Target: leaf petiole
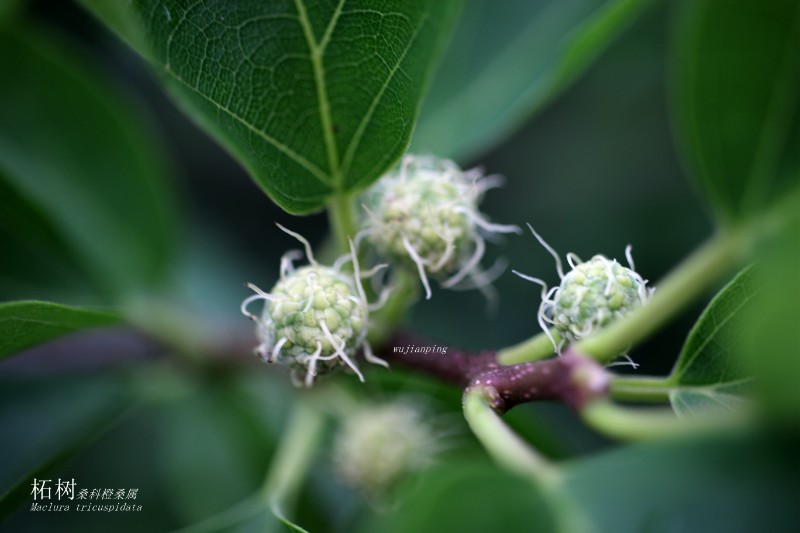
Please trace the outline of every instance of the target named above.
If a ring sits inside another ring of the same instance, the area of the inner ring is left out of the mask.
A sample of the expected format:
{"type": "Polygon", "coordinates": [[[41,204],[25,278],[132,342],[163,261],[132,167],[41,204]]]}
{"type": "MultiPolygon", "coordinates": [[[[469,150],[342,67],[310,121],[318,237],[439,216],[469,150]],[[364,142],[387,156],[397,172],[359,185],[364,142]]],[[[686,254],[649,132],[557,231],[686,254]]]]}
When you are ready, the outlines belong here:
{"type": "Polygon", "coordinates": [[[663,403],[669,402],[669,396],[671,384],[668,377],[642,376],[633,377],[627,376],[613,376],[611,382],[610,393],[611,397],[618,400],[629,401],[663,403]]]}
{"type": "Polygon", "coordinates": [[[682,433],[697,426],[680,420],[671,408],[636,408],[617,405],[607,400],[598,400],[584,406],[579,412],[585,423],[597,431],[610,437],[622,440],[648,440],[661,438],[682,433]]]}
{"type": "Polygon", "coordinates": [[[743,417],[735,413],[711,416],[701,416],[690,418],[680,418],[671,408],[633,407],[622,406],[605,399],[600,399],[582,406],[579,412],[585,423],[599,432],[616,439],[625,440],[650,440],[668,437],[676,437],[684,434],[708,432],[734,427],[743,420],[743,417]]]}
{"type": "Polygon", "coordinates": [[[340,193],[331,197],[328,206],[328,211],[330,230],[335,239],[338,254],[343,254],[349,252],[349,239],[354,238],[357,232],[356,213],[354,202],[354,195],[345,193],[340,193]]]}

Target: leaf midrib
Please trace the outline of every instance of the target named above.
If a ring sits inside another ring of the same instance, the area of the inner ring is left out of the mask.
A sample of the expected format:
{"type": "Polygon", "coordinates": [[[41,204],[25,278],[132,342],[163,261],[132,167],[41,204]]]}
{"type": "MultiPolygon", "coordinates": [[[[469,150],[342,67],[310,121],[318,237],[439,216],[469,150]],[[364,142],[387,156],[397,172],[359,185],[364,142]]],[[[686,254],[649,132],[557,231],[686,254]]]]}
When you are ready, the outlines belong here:
{"type": "Polygon", "coordinates": [[[323,63],[324,52],[341,13],[345,0],[340,0],[328,24],[321,40],[317,42],[313,34],[312,29],[303,0],[295,0],[301,26],[309,49],[311,62],[314,75],[321,125],[323,132],[323,137],[327,155],[329,168],[329,183],[336,191],[341,191],[343,178],[341,171],[336,140],[334,135],[327,92],[327,87],[323,63]]]}
{"type": "MultiPolygon", "coordinates": [[[[197,0],[183,11],[168,37],[166,53],[163,66],[166,74],[186,88],[196,94],[259,137],[309,172],[317,181],[331,188],[336,195],[347,193],[347,185],[345,181],[363,136],[374,112],[402,64],[417,38],[428,17],[428,12],[423,15],[414,29],[410,39],[395,63],[390,69],[387,76],[358,125],[340,160],[328,94],[324,62],[325,52],[344,9],[345,0],[340,0],[320,40],[315,38],[304,0],[294,0],[297,16],[282,15],[299,21],[307,45],[314,78],[320,121],[328,166],[327,172],[307,158],[262,129],[250,123],[247,119],[205,93],[184,78],[171,67],[169,47],[173,37],[193,9],[202,4],[202,0],[197,0]]],[[[382,16],[400,16],[407,18],[401,13],[386,13],[370,10],[363,10],[378,13],[382,16]]],[[[354,13],[362,10],[355,10],[349,13],[354,13]]],[[[284,193],[288,198],[292,196],[284,193]]]]}
{"type": "MultiPolygon", "coordinates": [[[[320,118],[329,166],[329,185],[338,193],[343,193],[345,188],[344,181],[367,126],[377,106],[411,48],[426,20],[427,14],[421,18],[411,37],[375,96],[355,131],[346,149],[343,160],[340,159],[332,122],[324,66],[324,54],[343,9],[345,0],[340,0],[327,26],[322,38],[317,42],[314,35],[303,0],[295,0],[299,20],[309,49],[317,94],[320,118]]],[[[381,13],[383,17],[392,13],[381,13]]]]}
{"type": "MultiPolygon", "coordinates": [[[[722,406],[735,414],[738,410],[731,406],[730,403],[722,400],[730,400],[746,402],[746,398],[735,394],[717,391],[717,386],[708,386],[706,387],[682,387],[673,389],[669,391],[670,402],[674,404],[680,400],[681,393],[692,393],[701,395],[701,396],[722,406]]],[[[738,381],[725,383],[724,386],[735,385],[741,383],[752,381],[752,377],[738,381]]]]}
{"type": "Polygon", "coordinates": [[[185,9],[167,39],[164,61],[164,71],[175,80],[238,122],[304,168],[319,181],[326,185],[330,185],[328,177],[321,169],[303,156],[293,150],[289,146],[270,135],[262,129],[258,128],[226,106],[210,97],[186,80],[171,67],[170,48],[173,37],[181,26],[186,20],[188,15],[193,9],[202,4],[202,1],[197,1],[185,9]]]}
{"type": "Polygon", "coordinates": [[[669,394],[680,392],[691,392],[705,394],[729,394],[727,393],[716,393],[715,391],[720,387],[728,387],[742,385],[754,380],[754,377],[746,377],[728,381],[721,381],[706,385],[693,385],[683,384],[679,382],[667,386],[663,389],[669,394]]]}

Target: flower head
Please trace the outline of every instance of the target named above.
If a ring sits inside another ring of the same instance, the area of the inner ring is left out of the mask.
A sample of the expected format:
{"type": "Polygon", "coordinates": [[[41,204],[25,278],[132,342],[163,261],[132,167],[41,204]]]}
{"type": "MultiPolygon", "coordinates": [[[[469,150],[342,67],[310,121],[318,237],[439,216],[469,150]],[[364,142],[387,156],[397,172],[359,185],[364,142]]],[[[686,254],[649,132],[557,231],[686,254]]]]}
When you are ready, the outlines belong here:
{"type": "Polygon", "coordinates": [[[336,472],[344,482],[370,495],[379,495],[398,481],[406,474],[428,464],[437,450],[436,435],[434,428],[423,420],[421,411],[408,403],[397,401],[391,403],[363,408],[347,417],[334,441],[333,458],[336,472]]]}
{"type": "Polygon", "coordinates": [[[331,267],[318,264],[314,258],[309,243],[300,235],[278,226],[284,231],[295,237],[304,244],[310,265],[298,269],[294,269],[293,260],[298,258],[298,251],[288,252],[282,259],[280,279],[268,294],[254,285],[247,284],[256,294],[245,299],[242,305],[242,313],[256,322],[256,333],[260,343],[254,351],[266,362],[283,364],[292,370],[293,381],[299,385],[311,386],[318,375],[326,374],[342,366],[349,367],[363,382],[363,376],[354,362],[356,353],[360,348],[369,362],[386,365],[386,363],[373,355],[366,340],[368,316],[371,306],[367,301],[361,282],[361,275],[354,249],[331,267]],[[266,304],[260,317],[247,312],[248,305],[257,300],[265,300],[266,304]],[[353,262],[354,272],[347,274],[340,269],[348,260],[353,262]]]}
{"type": "Polygon", "coordinates": [[[646,301],[649,295],[645,280],[635,271],[601,255],[597,255],[588,261],[576,264],[573,269],[566,274],[551,299],[545,299],[542,311],[551,317],[552,323],[563,337],[571,341],[580,340],[603,328],[613,321],[625,315],[646,301]]]}
{"type": "Polygon", "coordinates": [[[628,267],[602,255],[596,255],[584,263],[576,254],[567,253],[567,261],[571,269],[565,274],[558,254],[529,226],[531,232],[555,259],[558,273],[561,280],[559,285],[548,289],[545,281],[513,271],[519,276],[542,286],[542,299],[537,316],[540,325],[558,351],[564,341],[575,342],[587,337],[627,314],[647,301],[654,289],[647,287],[647,281],[635,271],[630,244],[625,251],[628,267]],[[558,344],[550,332],[551,325],[562,339],[558,344]]]}
{"type": "Polygon", "coordinates": [[[385,175],[363,194],[362,203],[365,209],[362,235],[383,255],[398,263],[415,267],[425,288],[427,299],[432,296],[428,276],[436,277],[444,288],[482,288],[492,282],[492,275],[481,270],[479,263],[485,251],[484,233],[520,232],[518,227],[490,223],[479,211],[478,205],[486,191],[501,184],[499,176],[484,176],[479,169],[463,171],[452,161],[428,156],[406,155],[398,168],[385,175]]]}

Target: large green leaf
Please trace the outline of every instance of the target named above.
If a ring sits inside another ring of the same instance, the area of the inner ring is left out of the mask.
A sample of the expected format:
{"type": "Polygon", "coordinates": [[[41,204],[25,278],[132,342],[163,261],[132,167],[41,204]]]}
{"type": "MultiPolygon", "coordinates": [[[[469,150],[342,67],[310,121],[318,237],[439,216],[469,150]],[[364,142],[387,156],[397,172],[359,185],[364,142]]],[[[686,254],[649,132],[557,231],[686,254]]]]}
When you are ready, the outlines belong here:
{"type": "MultiPolygon", "coordinates": [[[[425,83],[455,13],[455,0],[411,0],[403,2],[288,0],[266,2],[259,0],[219,0],[189,3],[172,0],[138,0],[132,3],[130,15],[140,20],[148,47],[139,51],[151,58],[176,100],[235,155],[274,201],[293,214],[319,210],[330,196],[360,189],[375,180],[403,154],[411,135],[425,83]]],[[[83,0],[100,17],[108,16],[100,0],[83,0]]],[[[118,11],[111,23],[119,30],[118,11]]],[[[138,39],[125,32],[126,39],[135,44],[138,39]]]]}
{"type": "MultiPolygon", "coordinates": [[[[261,485],[286,416],[288,388],[269,374],[244,372],[223,377],[223,382],[187,382],[189,395],[163,408],[159,417],[160,435],[159,460],[163,474],[163,482],[174,496],[169,503],[184,524],[207,519],[216,513],[228,514],[227,509],[257,492],[261,485]],[[207,491],[209,485],[217,487],[218,491],[207,491]],[[208,462],[209,456],[217,459],[208,462]]],[[[258,491],[256,505],[250,509],[254,512],[267,509],[267,499],[258,491]]]]}
{"type": "Polygon", "coordinates": [[[797,474],[799,466],[795,441],[774,440],[764,436],[722,435],[706,436],[699,438],[648,443],[625,447],[568,465],[566,487],[587,514],[599,532],[629,533],[649,532],[662,533],[679,531],[683,533],[745,533],[755,531],[794,531],[799,515],[796,503],[800,497],[797,474]]]}
{"type": "Polygon", "coordinates": [[[449,531],[457,531],[467,533],[492,531],[536,533],[557,531],[553,510],[547,498],[527,480],[501,470],[497,467],[474,459],[470,461],[463,460],[442,464],[423,475],[415,482],[404,486],[399,499],[403,503],[390,514],[382,516],[373,516],[363,522],[357,531],[389,533],[449,531]]]}
{"type": "MultiPolygon", "coordinates": [[[[0,92],[0,171],[3,211],[0,215],[0,242],[11,247],[2,253],[12,257],[10,272],[0,265],[0,276],[7,287],[18,281],[34,281],[24,265],[33,265],[30,271],[45,271],[36,260],[62,264],[81,273],[95,291],[110,299],[162,280],[172,255],[174,234],[170,196],[163,182],[164,169],[150,131],[145,128],[135,104],[94,71],[94,67],[67,41],[31,29],[0,30],[0,71],[3,77],[0,92]]],[[[43,286],[53,281],[43,278],[43,286]]]]}
{"type": "Polygon", "coordinates": [[[70,292],[85,292],[93,286],[86,278],[87,267],[48,214],[41,206],[22,195],[0,169],[0,249],[7,250],[0,265],[0,293],[3,299],[17,299],[46,296],[60,301],[68,298],[70,292]]]}
{"type": "Polygon", "coordinates": [[[0,5],[0,23],[5,23],[6,20],[12,20],[17,15],[22,3],[22,0],[7,0],[0,5]]]}
{"type": "MultiPolygon", "coordinates": [[[[55,484],[65,464],[89,446],[131,411],[131,400],[124,377],[104,375],[100,377],[78,377],[60,376],[54,379],[22,380],[5,380],[0,383],[0,440],[3,444],[3,459],[0,463],[0,524],[4,522],[20,507],[29,506],[33,499],[31,492],[33,479],[49,479],[55,501],[55,484]]],[[[78,479],[78,483],[88,483],[78,479]]]]}
{"type": "Polygon", "coordinates": [[[541,1],[517,0],[509,1],[477,0],[466,3],[454,36],[437,72],[422,110],[412,145],[414,150],[462,159],[473,158],[507,135],[529,115],[540,109],[582,72],[651,0],[551,0],[541,1]]]}
{"type": "Polygon", "coordinates": [[[119,317],[109,312],[61,305],[47,302],[28,301],[0,303],[0,359],[33,346],[67,334],[86,329],[113,325],[119,322],[119,317]]]}
{"type": "Polygon", "coordinates": [[[667,381],[670,387],[670,401],[679,416],[695,415],[720,409],[738,411],[747,402],[741,395],[751,379],[741,358],[735,353],[746,332],[750,316],[748,312],[758,291],[753,267],[749,267],[740,273],[718,293],[704,311],[691,331],[679,357],[667,381]]]}
{"type": "Polygon", "coordinates": [[[800,185],[800,37],[800,3],[795,0],[685,0],[676,34],[678,131],[693,171],[721,223],[732,224],[757,214],[791,190],[797,190],[800,185]]]}
{"type": "Polygon", "coordinates": [[[756,378],[754,389],[762,405],[772,414],[789,419],[795,425],[800,419],[800,323],[800,248],[800,211],[794,221],[770,243],[759,250],[759,262],[758,282],[764,286],[758,298],[747,312],[748,326],[745,339],[737,347],[737,355],[751,367],[756,378]]]}
{"type": "Polygon", "coordinates": [[[260,486],[271,449],[267,446],[257,455],[258,447],[254,445],[260,435],[254,431],[250,432],[224,403],[218,390],[206,386],[201,395],[194,395],[161,411],[161,430],[159,452],[164,477],[163,482],[169,492],[174,495],[170,503],[182,523],[190,523],[206,518],[227,508],[246,498],[260,486]],[[210,486],[217,487],[215,491],[203,490],[210,486]]]}

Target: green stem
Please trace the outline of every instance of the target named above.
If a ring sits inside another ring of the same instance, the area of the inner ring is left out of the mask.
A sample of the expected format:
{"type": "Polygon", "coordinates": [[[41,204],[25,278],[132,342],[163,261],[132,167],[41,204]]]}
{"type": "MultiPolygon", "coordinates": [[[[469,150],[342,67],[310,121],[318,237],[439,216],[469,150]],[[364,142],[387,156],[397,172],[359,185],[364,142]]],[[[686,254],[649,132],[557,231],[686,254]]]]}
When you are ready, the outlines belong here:
{"type": "Polygon", "coordinates": [[[677,417],[672,409],[654,408],[629,408],[616,405],[606,400],[599,400],[588,404],[580,410],[580,415],[587,424],[599,432],[614,438],[624,440],[649,440],[679,434],[696,427],[695,424],[684,423],[677,417]]]}
{"type": "MultiPolygon", "coordinates": [[[[545,333],[541,333],[533,337],[516,345],[498,351],[497,356],[498,363],[502,365],[512,365],[527,362],[537,361],[552,356],[555,352],[552,342],[545,333]]],[[[551,329],[550,333],[553,339],[557,344],[561,338],[555,329],[551,329]]]]}
{"type": "Polygon", "coordinates": [[[628,350],[634,345],[650,335],[705,291],[709,285],[726,275],[741,258],[744,252],[746,240],[738,233],[720,233],[696,251],[659,283],[655,292],[646,304],[594,335],[576,344],[576,350],[601,362],[609,362],[628,350]]]}
{"type": "Polygon", "coordinates": [[[473,388],[466,392],[463,405],[465,417],[473,432],[489,453],[501,466],[514,473],[526,477],[541,490],[540,495],[550,506],[555,524],[555,530],[561,533],[585,533],[594,531],[594,528],[584,513],[564,487],[562,475],[558,468],[526,443],[504,423],[502,419],[491,407],[481,388],[473,388]]]}
{"type": "Polygon", "coordinates": [[[302,481],[305,477],[321,438],[323,426],[323,420],[320,414],[301,400],[299,400],[292,415],[289,425],[281,441],[280,446],[273,458],[272,463],[261,492],[263,498],[276,517],[285,522],[284,509],[293,505],[299,488],[302,481]]]}
{"type": "Polygon", "coordinates": [[[481,388],[475,388],[466,392],[463,405],[464,415],[472,431],[481,442],[488,452],[500,465],[513,472],[524,475],[545,486],[553,486],[560,483],[560,474],[550,462],[528,445],[505,424],[497,413],[493,410],[485,397],[481,388]]]}
{"type": "Polygon", "coordinates": [[[679,418],[671,408],[631,408],[617,405],[608,400],[603,399],[588,404],[580,409],[580,415],[589,426],[608,436],[623,440],[646,440],[680,436],[686,434],[697,434],[737,428],[750,419],[749,413],[716,413],[712,416],[697,415],[687,418],[679,418]]]}
{"type": "Polygon", "coordinates": [[[639,377],[617,376],[613,376],[611,383],[610,394],[612,398],[625,401],[658,402],[669,402],[670,383],[666,377],[643,376],[639,377]]]}
{"type": "Polygon", "coordinates": [[[349,252],[349,239],[354,238],[357,232],[356,213],[354,202],[354,195],[342,193],[333,196],[328,205],[329,220],[331,231],[335,238],[340,254],[349,252]]]}

